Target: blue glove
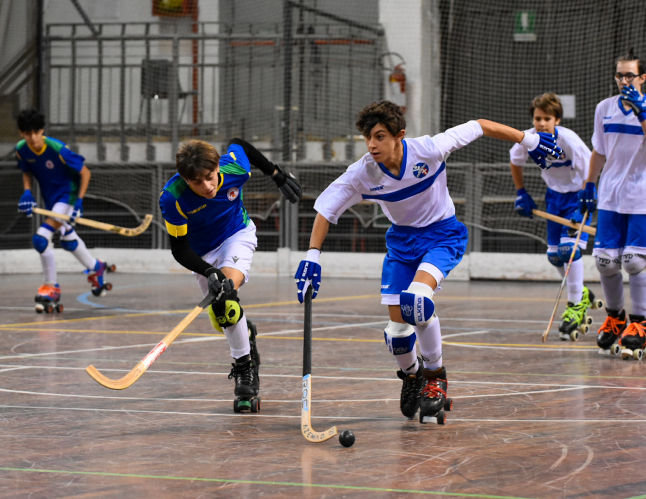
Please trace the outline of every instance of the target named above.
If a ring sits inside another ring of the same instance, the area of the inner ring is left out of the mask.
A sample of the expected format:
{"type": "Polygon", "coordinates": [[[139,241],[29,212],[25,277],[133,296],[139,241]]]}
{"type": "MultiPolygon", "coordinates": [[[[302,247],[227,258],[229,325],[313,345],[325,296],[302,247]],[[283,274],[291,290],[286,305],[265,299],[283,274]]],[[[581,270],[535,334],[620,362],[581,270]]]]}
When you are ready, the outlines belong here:
{"type": "Polygon", "coordinates": [[[533,218],[532,210],[538,208],[531,196],[527,192],[525,188],[522,188],[517,191],[518,196],[515,201],[515,209],[518,214],[525,217],[533,218]]]}
{"type": "Polygon", "coordinates": [[[562,149],[556,145],[556,135],[540,132],[536,134],[529,134],[527,133],[521,144],[527,147],[529,155],[536,164],[543,169],[549,169],[552,161],[564,158],[565,155],[562,149]]]}
{"type": "Polygon", "coordinates": [[[307,254],[306,259],[301,261],[295,276],[298,291],[297,295],[300,303],[303,303],[306,292],[309,285],[312,285],[313,290],[312,299],[316,297],[320,286],[322,269],[318,261],[318,257],[321,251],[310,249],[307,254]]]}
{"type": "Polygon", "coordinates": [[[629,86],[624,86],[621,93],[620,99],[629,104],[635,114],[640,122],[646,121],[646,97],[642,95],[631,85],[629,86]]]}
{"type": "Polygon", "coordinates": [[[70,225],[74,226],[76,222],[76,218],[82,216],[83,212],[83,199],[81,198],[77,198],[76,203],[75,201],[74,209],[70,217],[69,222],[70,225]]]}
{"type": "Polygon", "coordinates": [[[597,193],[596,186],[594,182],[587,182],[584,189],[580,190],[577,195],[578,201],[578,206],[579,210],[583,215],[587,211],[591,215],[596,211],[597,205],[597,193]]]}
{"type": "Polygon", "coordinates": [[[20,213],[25,213],[28,218],[32,216],[33,209],[37,204],[32,194],[30,189],[26,189],[23,194],[20,198],[18,206],[20,213]]]}

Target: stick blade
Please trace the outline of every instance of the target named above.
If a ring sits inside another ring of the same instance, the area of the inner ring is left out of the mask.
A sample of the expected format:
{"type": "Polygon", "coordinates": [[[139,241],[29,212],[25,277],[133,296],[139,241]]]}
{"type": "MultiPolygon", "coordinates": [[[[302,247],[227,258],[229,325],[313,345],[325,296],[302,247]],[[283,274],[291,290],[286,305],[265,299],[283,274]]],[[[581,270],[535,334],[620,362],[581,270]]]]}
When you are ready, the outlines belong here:
{"type": "Polygon", "coordinates": [[[86,368],[86,372],[96,381],[104,387],[115,390],[121,390],[129,387],[137,381],[146,370],[148,368],[141,361],[135,368],[123,377],[117,380],[110,379],[104,375],[92,365],[91,365],[86,368]]]}
{"type": "Polygon", "coordinates": [[[323,432],[317,432],[312,429],[309,425],[302,424],[302,433],[305,439],[311,442],[322,442],[328,440],[332,438],[338,434],[337,428],[338,427],[334,426],[323,432]]]}

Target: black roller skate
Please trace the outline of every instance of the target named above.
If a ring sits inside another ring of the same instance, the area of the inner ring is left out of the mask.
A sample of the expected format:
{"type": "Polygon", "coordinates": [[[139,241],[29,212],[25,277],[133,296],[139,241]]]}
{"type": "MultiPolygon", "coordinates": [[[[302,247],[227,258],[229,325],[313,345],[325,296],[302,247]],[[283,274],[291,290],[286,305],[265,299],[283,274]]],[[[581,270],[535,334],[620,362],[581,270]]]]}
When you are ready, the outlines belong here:
{"type": "Polygon", "coordinates": [[[233,405],[234,412],[238,413],[249,411],[255,413],[260,411],[260,398],[257,397],[259,390],[259,378],[258,373],[251,356],[249,354],[235,360],[232,365],[232,369],[229,375],[229,379],[235,378],[235,386],[234,393],[236,396],[233,405]]]}
{"type": "Polygon", "coordinates": [[[112,289],[112,284],[104,281],[104,274],[107,272],[112,272],[116,271],[116,265],[98,260],[94,269],[88,272],[88,276],[87,278],[92,287],[91,291],[94,296],[105,296],[106,293],[112,289]]]}
{"type": "Polygon", "coordinates": [[[446,419],[445,412],[452,410],[452,399],[447,398],[448,383],[446,370],[443,366],[435,370],[423,369],[423,376],[425,384],[421,392],[420,399],[420,408],[419,417],[420,423],[424,423],[435,422],[443,425],[446,419]]]}
{"type": "Polygon", "coordinates": [[[59,303],[61,295],[61,290],[59,284],[44,283],[38,290],[38,294],[34,297],[36,302],[35,309],[37,313],[52,313],[55,311],[59,313],[63,312],[64,306],[59,303]]]}
{"type": "Polygon", "coordinates": [[[410,419],[414,417],[420,405],[419,399],[424,380],[423,375],[423,365],[421,360],[418,357],[419,367],[416,373],[410,374],[404,373],[401,369],[397,371],[397,377],[403,381],[400,399],[400,409],[403,415],[410,419]]]}
{"type": "Polygon", "coordinates": [[[641,360],[644,355],[644,350],[646,347],[646,317],[639,315],[634,315],[630,314],[629,316],[631,323],[626,327],[617,343],[613,345],[613,354],[621,354],[622,359],[626,360],[632,358],[636,360],[641,360]]]}
{"type": "Polygon", "coordinates": [[[589,331],[589,327],[593,322],[593,318],[587,315],[588,308],[594,309],[603,307],[603,301],[595,299],[594,294],[584,285],[581,302],[575,304],[569,301],[566,308],[561,317],[562,321],[559,328],[560,335],[560,339],[564,341],[570,340],[575,341],[578,339],[579,333],[585,334],[589,331]]]}
{"type": "Polygon", "coordinates": [[[627,326],[626,315],[624,310],[619,311],[606,308],[607,317],[598,332],[597,341],[599,348],[599,354],[608,355],[613,352],[613,346],[620,337],[627,326]]]}

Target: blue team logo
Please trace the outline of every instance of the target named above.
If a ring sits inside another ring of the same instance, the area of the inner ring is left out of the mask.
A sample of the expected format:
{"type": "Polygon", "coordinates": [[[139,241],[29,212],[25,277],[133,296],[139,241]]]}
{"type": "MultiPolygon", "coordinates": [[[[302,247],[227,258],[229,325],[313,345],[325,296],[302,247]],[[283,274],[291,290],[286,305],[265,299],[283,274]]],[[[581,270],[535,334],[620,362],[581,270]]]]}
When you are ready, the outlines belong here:
{"type": "Polygon", "coordinates": [[[417,163],[413,168],[413,173],[415,177],[420,178],[424,177],[425,176],[429,173],[429,168],[427,164],[423,163],[417,163]]]}

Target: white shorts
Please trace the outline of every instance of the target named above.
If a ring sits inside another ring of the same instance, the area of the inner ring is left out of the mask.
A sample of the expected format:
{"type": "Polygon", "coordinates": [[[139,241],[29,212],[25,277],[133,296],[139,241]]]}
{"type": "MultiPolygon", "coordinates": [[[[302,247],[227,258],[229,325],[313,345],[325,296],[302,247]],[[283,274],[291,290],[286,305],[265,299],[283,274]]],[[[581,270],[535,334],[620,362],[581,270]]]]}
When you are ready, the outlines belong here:
{"type": "MultiPolygon", "coordinates": [[[[62,214],[66,215],[71,216],[74,210],[74,206],[66,203],[60,202],[56,202],[53,207],[51,211],[62,214]]],[[[73,231],[73,227],[65,220],[52,217],[63,225],[58,229],[62,236],[73,231]]]]}
{"type": "MultiPolygon", "coordinates": [[[[253,254],[257,246],[256,227],[251,220],[249,224],[246,228],[239,231],[227,239],[224,243],[214,250],[202,256],[205,261],[217,268],[227,267],[236,269],[244,274],[244,279],[243,284],[249,280],[249,270],[251,266],[253,254]]],[[[205,298],[208,293],[208,285],[207,278],[199,274],[195,274],[199,286],[205,298]]]]}

